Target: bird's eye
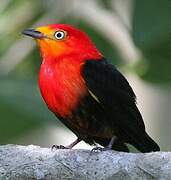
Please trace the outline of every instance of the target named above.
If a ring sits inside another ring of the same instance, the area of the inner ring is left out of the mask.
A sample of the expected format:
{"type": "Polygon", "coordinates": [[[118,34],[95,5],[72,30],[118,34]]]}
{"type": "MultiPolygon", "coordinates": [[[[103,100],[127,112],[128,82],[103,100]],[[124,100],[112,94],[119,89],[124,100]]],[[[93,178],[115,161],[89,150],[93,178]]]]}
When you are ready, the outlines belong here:
{"type": "Polygon", "coordinates": [[[54,35],[57,40],[63,40],[61,39],[65,38],[65,32],[63,31],[56,31],[54,35]]]}

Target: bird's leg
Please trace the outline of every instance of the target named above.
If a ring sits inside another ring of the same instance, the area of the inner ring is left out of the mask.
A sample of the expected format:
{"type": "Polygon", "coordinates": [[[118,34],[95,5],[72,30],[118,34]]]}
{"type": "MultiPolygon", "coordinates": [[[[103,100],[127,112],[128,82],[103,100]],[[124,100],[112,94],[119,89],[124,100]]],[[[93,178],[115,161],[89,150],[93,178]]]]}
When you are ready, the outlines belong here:
{"type": "Polygon", "coordinates": [[[115,142],[117,138],[116,136],[113,136],[110,141],[108,145],[107,147],[106,145],[106,149],[107,149],[111,150],[113,145],[115,142]]]}
{"type": "Polygon", "coordinates": [[[78,137],[77,139],[66,147],[69,149],[71,149],[77,144],[81,141],[78,137]]]}
{"type": "Polygon", "coordinates": [[[111,150],[113,145],[115,142],[117,138],[116,136],[113,136],[110,141],[108,145],[105,147],[100,147],[98,146],[94,148],[91,150],[92,152],[97,151],[102,151],[111,150]]]}
{"type": "Polygon", "coordinates": [[[70,144],[66,146],[60,145],[53,145],[51,149],[53,150],[56,149],[71,149],[77,144],[81,141],[78,137],[75,141],[70,144]]]}

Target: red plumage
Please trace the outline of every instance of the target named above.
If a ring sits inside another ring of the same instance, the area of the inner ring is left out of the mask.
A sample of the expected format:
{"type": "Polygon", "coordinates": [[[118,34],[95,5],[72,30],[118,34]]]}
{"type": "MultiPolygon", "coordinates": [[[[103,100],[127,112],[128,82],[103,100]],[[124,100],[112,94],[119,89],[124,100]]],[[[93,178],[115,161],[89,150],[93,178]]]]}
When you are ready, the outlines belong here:
{"type": "Polygon", "coordinates": [[[44,99],[50,110],[54,112],[57,115],[59,115],[63,117],[69,116],[72,110],[77,106],[79,99],[87,93],[87,88],[83,79],[81,76],[81,71],[82,65],[81,67],[81,62],[78,63],[77,58],[69,58],[69,60],[62,57],[61,58],[58,63],[52,63],[52,61],[45,60],[43,64],[41,66],[39,78],[39,84],[42,95],[44,99]]]}

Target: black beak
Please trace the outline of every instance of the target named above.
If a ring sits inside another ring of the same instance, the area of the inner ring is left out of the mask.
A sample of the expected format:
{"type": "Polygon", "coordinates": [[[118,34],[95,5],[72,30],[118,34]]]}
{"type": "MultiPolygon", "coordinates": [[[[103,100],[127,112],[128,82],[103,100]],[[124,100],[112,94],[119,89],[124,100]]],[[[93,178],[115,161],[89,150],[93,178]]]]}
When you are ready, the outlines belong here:
{"type": "Polygon", "coordinates": [[[34,38],[45,38],[46,36],[42,33],[33,29],[27,29],[23,31],[22,30],[22,34],[33,37],[34,38]]]}

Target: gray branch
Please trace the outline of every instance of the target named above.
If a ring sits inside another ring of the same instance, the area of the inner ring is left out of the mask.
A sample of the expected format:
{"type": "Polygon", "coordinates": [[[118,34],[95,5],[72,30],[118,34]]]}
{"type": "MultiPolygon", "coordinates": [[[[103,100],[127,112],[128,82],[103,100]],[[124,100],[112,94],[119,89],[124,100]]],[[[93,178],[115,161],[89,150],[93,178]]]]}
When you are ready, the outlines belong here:
{"type": "Polygon", "coordinates": [[[145,153],[147,154],[139,153],[126,153],[113,151],[95,152],[92,153],[88,150],[57,150],[53,151],[49,148],[41,148],[37,146],[31,146],[5,145],[0,147],[0,180],[23,180],[31,179],[44,180],[66,180],[96,180],[94,179],[101,180],[113,180],[115,179],[120,180],[127,179],[125,180],[138,179],[166,179],[171,180],[171,152],[165,152],[145,153]]]}

